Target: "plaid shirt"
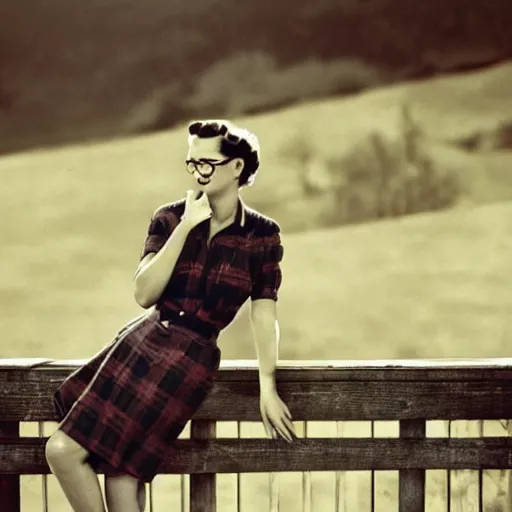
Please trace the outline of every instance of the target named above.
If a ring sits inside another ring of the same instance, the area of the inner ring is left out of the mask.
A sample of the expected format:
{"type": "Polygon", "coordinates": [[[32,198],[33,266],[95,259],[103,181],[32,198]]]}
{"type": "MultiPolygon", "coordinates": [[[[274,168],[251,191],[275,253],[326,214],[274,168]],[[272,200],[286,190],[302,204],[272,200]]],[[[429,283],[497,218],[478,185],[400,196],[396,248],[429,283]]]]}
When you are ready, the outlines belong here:
{"type": "MultiPolygon", "coordinates": [[[[209,220],[200,223],[190,231],[168,283],[157,303],[162,319],[166,319],[166,312],[192,316],[211,325],[220,331],[229,324],[249,297],[253,300],[268,298],[277,301],[282,277],[280,265],[283,255],[279,225],[273,220],[249,208],[239,199],[235,222],[213,237],[208,248],[209,220]]],[[[158,252],[168,239],[184,213],[185,199],[159,207],[152,217],[140,259],[144,258],[149,252],[158,252]]]]}

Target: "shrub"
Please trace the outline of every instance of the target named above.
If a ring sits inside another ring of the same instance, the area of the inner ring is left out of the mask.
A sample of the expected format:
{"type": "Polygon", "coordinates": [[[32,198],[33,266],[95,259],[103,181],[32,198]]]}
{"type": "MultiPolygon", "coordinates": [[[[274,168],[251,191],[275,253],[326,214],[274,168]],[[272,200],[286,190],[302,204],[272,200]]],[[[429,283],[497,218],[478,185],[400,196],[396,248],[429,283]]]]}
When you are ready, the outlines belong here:
{"type": "MultiPolygon", "coordinates": [[[[394,139],[387,138],[381,133],[375,132],[371,133],[344,155],[327,159],[325,163],[330,177],[330,186],[335,198],[336,207],[325,214],[325,224],[336,225],[437,210],[449,207],[456,203],[461,193],[461,185],[457,174],[436,167],[435,161],[423,145],[423,134],[410,118],[408,110],[404,108],[402,114],[402,125],[399,136],[394,139]]],[[[311,178],[305,179],[306,173],[303,173],[303,186],[305,195],[310,194],[310,186],[311,178]]]]}
{"type": "Polygon", "coordinates": [[[259,51],[254,52],[239,52],[216,62],[197,79],[195,88],[185,101],[190,110],[200,112],[215,112],[222,116],[233,116],[262,111],[287,105],[300,101],[334,94],[356,92],[386,80],[377,69],[356,59],[337,59],[326,61],[310,58],[288,67],[281,67],[272,55],[259,51]]]}

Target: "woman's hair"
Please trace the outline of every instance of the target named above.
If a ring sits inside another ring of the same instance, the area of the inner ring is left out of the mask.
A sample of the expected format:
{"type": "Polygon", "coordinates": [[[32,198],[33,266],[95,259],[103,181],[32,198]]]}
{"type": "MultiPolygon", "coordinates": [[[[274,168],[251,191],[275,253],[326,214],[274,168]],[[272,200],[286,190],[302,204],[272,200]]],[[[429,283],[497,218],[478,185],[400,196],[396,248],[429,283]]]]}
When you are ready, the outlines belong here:
{"type": "Polygon", "coordinates": [[[236,158],[241,158],[244,162],[244,166],[238,181],[239,187],[250,186],[254,183],[259,166],[259,154],[260,150],[259,143],[257,136],[245,129],[236,126],[228,121],[220,120],[206,120],[202,121],[195,121],[188,125],[189,140],[189,144],[194,136],[201,138],[211,138],[221,136],[220,152],[227,157],[236,158]]]}

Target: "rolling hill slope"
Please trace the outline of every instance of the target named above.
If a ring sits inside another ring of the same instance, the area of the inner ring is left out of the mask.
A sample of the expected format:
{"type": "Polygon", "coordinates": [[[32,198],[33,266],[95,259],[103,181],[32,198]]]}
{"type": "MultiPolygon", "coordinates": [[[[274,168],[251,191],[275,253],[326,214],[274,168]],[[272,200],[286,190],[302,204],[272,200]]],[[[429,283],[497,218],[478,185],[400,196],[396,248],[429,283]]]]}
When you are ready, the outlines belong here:
{"type": "MultiPolygon", "coordinates": [[[[437,357],[479,357],[508,356],[512,329],[512,206],[511,202],[475,208],[422,215],[370,224],[284,236],[285,256],[283,263],[284,280],[279,305],[282,339],[281,358],[302,359],[437,357]]],[[[1,270],[3,314],[0,321],[3,356],[14,357],[86,358],[104,345],[119,326],[140,310],[131,297],[131,277],[136,260],[134,251],[76,236],[55,235],[48,235],[46,242],[31,243],[30,236],[23,245],[9,247],[4,255],[10,263],[1,270]]],[[[247,307],[221,337],[220,344],[226,358],[254,358],[254,349],[248,333],[247,307]]]]}
{"type": "MultiPolygon", "coordinates": [[[[271,3],[247,3],[242,10],[235,0],[214,1],[206,0],[184,3],[149,0],[143,4],[135,0],[105,2],[96,0],[86,3],[70,0],[48,0],[42,3],[19,0],[3,0],[0,6],[0,18],[4,21],[0,35],[0,152],[17,151],[43,144],[65,143],[95,137],[115,136],[123,132],[123,120],[132,107],[149,96],[167,90],[164,118],[156,124],[166,128],[204,111],[201,90],[215,90],[213,100],[206,105],[217,110],[215,115],[227,115],[224,101],[215,101],[222,88],[236,82],[241,97],[264,92],[257,106],[263,109],[274,107],[281,99],[280,91],[260,87],[259,78],[283,80],[291,101],[359,90],[396,80],[482,66],[511,58],[512,47],[509,28],[512,21],[512,10],[507,0],[474,0],[468,10],[465,0],[451,0],[427,4],[390,0],[368,0],[364,2],[324,0],[313,5],[308,1],[277,0],[271,3]],[[211,71],[218,66],[223,68],[220,78],[211,71]],[[269,64],[258,67],[259,55],[269,64]],[[295,69],[291,81],[286,74],[295,69]],[[313,68],[303,63],[312,60],[313,68]],[[244,82],[244,74],[252,75],[244,82]]],[[[237,115],[248,111],[249,103],[240,101],[237,115]]]]}
{"type": "MultiPolygon", "coordinates": [[[[435,139],[435,135],[452,138],[476,127],[489,126],[512,114],[510,89],[512,65],[463,76],[446,77],[372,91],[350,99],[317,102],[277,112],[238,120],[259,134],[265,153],[256,185],[242,194],[249,204],[278,219],[286,236],[285,281],[281,303],[284,357],[365,357],[366,346],[373,357],[455,355],[504,355],[509,334],[511,237],[512,161],[511,153],[466,153],[435,139]],[[285,158],[285,147],[304,134],[312,149],[315,169],[328,157],[346,154],[373,129],[391,137],[398,132],[397,114],[403,101],[410,102],[438,164],[459,173],[466,193],[460,209],[318,232],[322,213],[334,207],[327,192],[311,199],[303,194],[298,163],[285,158]],[[471,209],[476,203],[503,202],[471,209]],[[292,323],[298,310],[302,324],[292,323]],[[318,345],[310,341],[315,338],[329,340],[318,345]],[[480,348],[472,341],[488,339],[480,348]]],[[[180,197],[191,184],[182,164],[187,142],[181,129],[159,134],[0,157],[0,199],[2,254],[0,301],[3,309],[0,325],[3,352],[12,356],[86,357],[106,342],[123,322],[139,311],[131,296],[131,281],[150,216],[158,205],[180,197]]],[[[227,357],[250,357],[251,345],[238,339],[226,352],[227,357]]],[[[234,337],[242,332],[233,326],[234,337]]]]}

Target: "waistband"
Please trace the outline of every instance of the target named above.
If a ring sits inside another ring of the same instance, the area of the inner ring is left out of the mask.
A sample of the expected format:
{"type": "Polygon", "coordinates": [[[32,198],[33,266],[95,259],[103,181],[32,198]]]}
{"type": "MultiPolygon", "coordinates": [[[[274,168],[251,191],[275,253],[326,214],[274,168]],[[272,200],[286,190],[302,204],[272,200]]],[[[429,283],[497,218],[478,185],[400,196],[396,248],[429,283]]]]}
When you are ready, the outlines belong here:
{"type": "Polygon", "coordinates": [[[164,310],[155,310],[160,321],[167,321],[172,324],[191,330],[200,336],[208,340],[215,342],[219,335],[219,328],[192,315],[188,314],[181,314],[172,310],[166,309],[164,310]]]}

